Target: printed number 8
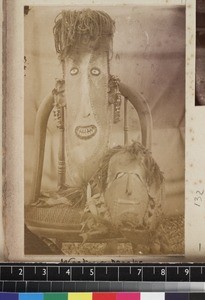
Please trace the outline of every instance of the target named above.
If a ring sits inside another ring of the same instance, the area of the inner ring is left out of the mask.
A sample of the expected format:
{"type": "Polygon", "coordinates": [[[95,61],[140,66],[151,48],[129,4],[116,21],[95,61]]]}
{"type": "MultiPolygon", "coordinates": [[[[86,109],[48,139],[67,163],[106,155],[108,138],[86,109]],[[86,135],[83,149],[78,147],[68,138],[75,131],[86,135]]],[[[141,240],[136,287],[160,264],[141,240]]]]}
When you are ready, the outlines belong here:
{"type": "Polygon", "coordinates": [[[161,269],[161,275],[164,276],[165,276],[165,269],[161,269]]]}

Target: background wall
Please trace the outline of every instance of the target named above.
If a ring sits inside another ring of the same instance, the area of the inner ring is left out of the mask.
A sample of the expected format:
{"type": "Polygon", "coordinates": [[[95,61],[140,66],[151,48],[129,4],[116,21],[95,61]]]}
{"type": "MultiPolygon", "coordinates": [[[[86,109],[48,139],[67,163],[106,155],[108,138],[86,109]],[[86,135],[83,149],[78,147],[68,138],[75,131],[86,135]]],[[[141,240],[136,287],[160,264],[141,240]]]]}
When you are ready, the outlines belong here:
{"type": "MultiPolygon", "coordinates": [[[[109,13],[116,22],[116,31],[113,46],[113,57],[111,63],[111,73],[116,75],[134,91],[142,93],[148,101],[152,114],[154,126],[152,152],[155,159],[164,173],[166,181],[166,196],[165,211],[171,214],[184,211],[184,134],[185,92],[185,12],[183,8],[128,6],[121,7],[97,7],[109,13]]],[[[36,112],[41,101],[54,87],[56,78],[61,78],[61,67],[56,55],[52,31],[55,17],[64,7],[32,7],[25,19],[25,54],[26,58],[25,85],[25,201],[29,202],[30,190],[32,182],[33,152],[34,145],[33,136],[36,112]]],[[[48,129],[42,188],[47,189],[55,189],[56,185],[57,141],[57,132],[53,116],[50,117],[48,129]]],[[[131,105],[129,111],[129,120],[130,140],[139,138],[139,124],[131,105]]],[[[111,146],[122,141],[122,121],[113,127],[113,134],[110,142],[111,146]]],[[[71,6],[65,9],[77,9],[71,6]]]]}

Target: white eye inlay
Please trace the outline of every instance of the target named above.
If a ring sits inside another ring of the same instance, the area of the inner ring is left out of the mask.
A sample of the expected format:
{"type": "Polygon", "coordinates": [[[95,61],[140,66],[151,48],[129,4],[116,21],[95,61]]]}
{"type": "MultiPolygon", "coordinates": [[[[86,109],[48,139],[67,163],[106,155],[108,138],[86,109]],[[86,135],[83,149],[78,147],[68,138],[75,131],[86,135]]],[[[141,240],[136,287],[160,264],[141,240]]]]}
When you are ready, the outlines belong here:
{"type": "Polygon", "coordinates": [[[73,75],[77,75],[79,71],[80,70],[76,67],[74,67],[70,70],[70,74],[73,75]]]}
{"type": "Polygon", "coordinates": [[[101,73],[99,68],[95,67],[93,67],[90,72],[91,72],[92,75],[97,76],[101,74],[99,73],[101,73]]]}
{"type": "Polygon", "coordinates": [[[122,172],[118,172],[116,175],[115,179],[118,179],[122,177],[125,173],[122,172]]]}

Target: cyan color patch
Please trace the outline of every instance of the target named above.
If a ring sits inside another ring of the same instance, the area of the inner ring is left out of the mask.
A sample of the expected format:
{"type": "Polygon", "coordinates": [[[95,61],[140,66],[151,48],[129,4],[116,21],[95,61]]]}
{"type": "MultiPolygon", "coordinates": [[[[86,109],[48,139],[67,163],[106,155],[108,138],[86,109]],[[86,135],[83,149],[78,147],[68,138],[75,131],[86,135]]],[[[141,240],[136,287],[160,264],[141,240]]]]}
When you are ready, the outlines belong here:
{"type": "Polygon", "coordinates": [[[44,300],[44,298],[43,293],[20,293],[19,296],[19,300],[44,300]]]}
{"type": "Polygon", "coordinates": [[[14,293],[0,293],[0,300],[18,300],[19,298],[18,299],[18,294],[14,293]]]}

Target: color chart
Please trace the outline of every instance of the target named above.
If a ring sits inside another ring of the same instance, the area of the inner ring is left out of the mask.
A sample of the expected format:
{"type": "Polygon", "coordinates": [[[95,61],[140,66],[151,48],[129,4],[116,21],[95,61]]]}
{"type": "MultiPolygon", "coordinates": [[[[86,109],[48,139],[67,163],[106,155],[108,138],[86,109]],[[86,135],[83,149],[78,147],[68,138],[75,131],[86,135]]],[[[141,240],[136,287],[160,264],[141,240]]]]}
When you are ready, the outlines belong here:
{"type": "Polygon", "coordinates": [[[111,292],[113,293],[43,293],[19,293],[21,294],[13,293],[0,293],[0,300],[205,300],[205,294],[201,293],[166,293],[162,292],[156,293],[150,293],[146,292],[142,293],[137,292],[129,293],[125,292],[121,293],[117,293],[111,292]]]}

